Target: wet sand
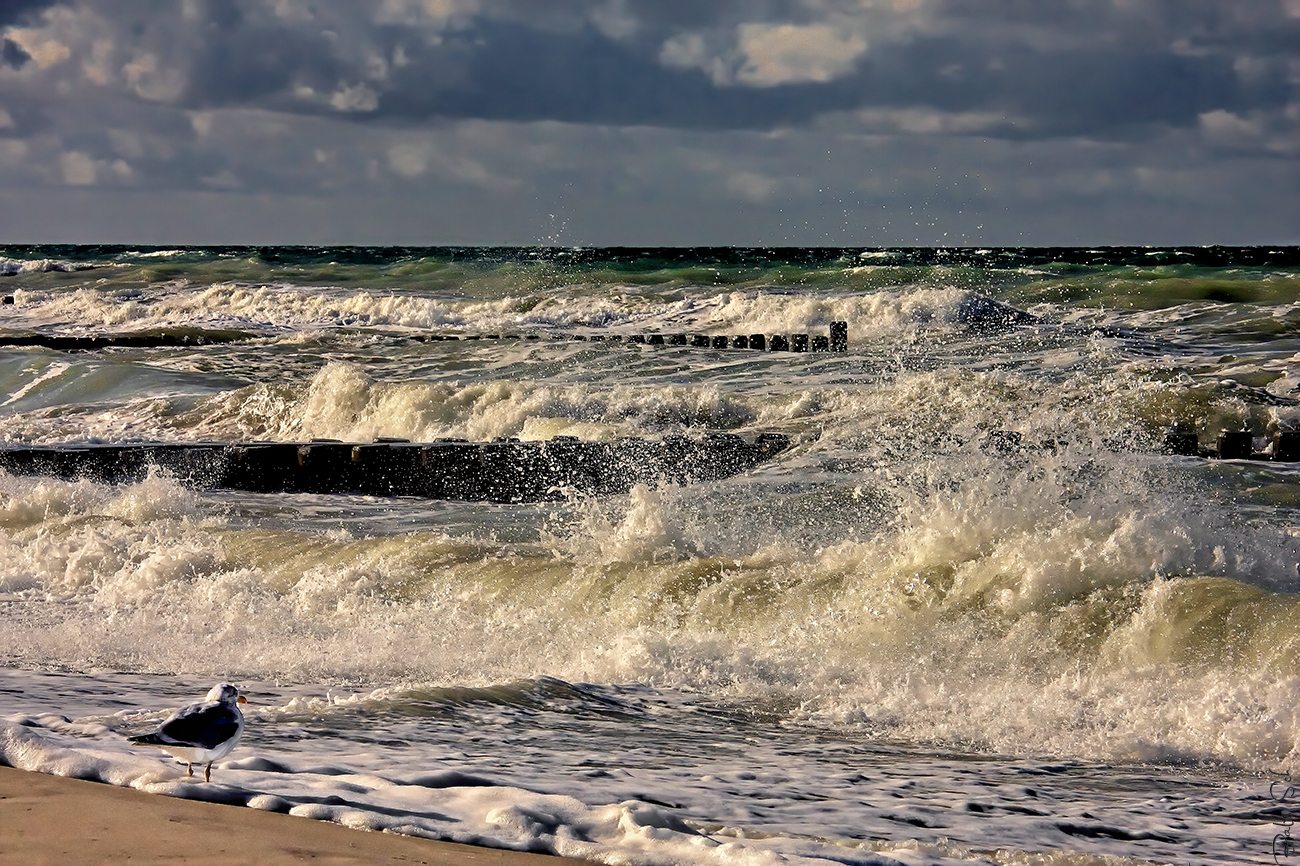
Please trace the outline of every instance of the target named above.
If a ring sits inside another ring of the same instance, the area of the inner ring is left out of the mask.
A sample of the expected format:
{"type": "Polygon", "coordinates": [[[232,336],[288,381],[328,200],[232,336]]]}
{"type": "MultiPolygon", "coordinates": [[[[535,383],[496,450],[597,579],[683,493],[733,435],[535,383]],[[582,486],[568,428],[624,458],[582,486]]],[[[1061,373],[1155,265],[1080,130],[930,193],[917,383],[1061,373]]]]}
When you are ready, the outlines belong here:
{"type": "Polygon", "coordinates": [[[220,805],[145,793],[138,790],[0,767],[0,866],[98,866],[102,864],[205,864],[278,866],[305,863],[332,866],[359,864],[426,864],[430,866],[558,866],[583,862],[540,854],[512,852],[353,829],[326,822],[243,807],[220,805]]]}

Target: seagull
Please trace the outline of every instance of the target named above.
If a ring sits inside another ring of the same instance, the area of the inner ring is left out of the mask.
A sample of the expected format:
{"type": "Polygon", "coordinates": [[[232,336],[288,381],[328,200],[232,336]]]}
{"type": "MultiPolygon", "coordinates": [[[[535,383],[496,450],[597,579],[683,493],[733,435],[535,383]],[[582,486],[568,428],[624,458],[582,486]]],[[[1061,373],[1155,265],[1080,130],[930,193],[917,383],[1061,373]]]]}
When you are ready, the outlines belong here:
{"type": "Polygon", "coordinates": [[[187,764],[187,776],[193,776],[193,764],[206,762],[204,781],[210,783],[211,765],[231,752],[242,736],[245,721],[237,704],[248,702],[236,687],[227,683],[222,683],[213,687],[206,695],[204,701],[190,704],[177,710],[153,732],[128,738],[130,742],[158,746],[187,764]]]}

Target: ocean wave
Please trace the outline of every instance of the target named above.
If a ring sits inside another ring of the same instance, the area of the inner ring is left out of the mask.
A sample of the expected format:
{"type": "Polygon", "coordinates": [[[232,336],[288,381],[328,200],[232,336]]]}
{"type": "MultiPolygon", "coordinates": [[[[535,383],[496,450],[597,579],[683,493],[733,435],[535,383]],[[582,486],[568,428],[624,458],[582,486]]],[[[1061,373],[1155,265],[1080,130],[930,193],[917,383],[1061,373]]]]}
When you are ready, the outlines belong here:
{"type": "Polygon", "coordinates": [[[94,269],[97,265],[90,263],[82,263],[48,259],[28,260],[22,260],[0,257],[0,276],[12,276],[26,274],[61,272],[71,272],[94,269]]]}
{"type": "MultiPolygon", "coordinates": [[[[130,484],[0,475],[0,658],[20,685],[46,680],[48,700],[5,686],[25,720],[13,723],[66,746],[82,724],[91,746],[59,765],[97,771],[82,759],[106,742],[134,781],[175,768],[118,751],[122,732],[223,678],[261,685],[257,747],[222,769],[265,809],[371,789],[382,806],[444,780],[483,789],[513,833],[554,803],[503,795],[504,788],[575,796],[577,822],[639,795],[710,819],[694,829],[732,838],[770,834],[780,856],[796,856],[818,840],[953,834],[1009,862],[1040,853],[1238,861],[1243,823],[1272,820],[1258,788],[1226,806],[1225,781],[1300,768],[1296,661],[1300,547],[1300,464],[1267,453],[1300,418],[1295,251],[1245,250],[696,250],[240,249],[0,251],[8,257],[111,264],[87,275],[15,274],[6,332],[65,335],[241,332],[253,339],[205,346],[0,347],[0,437],[7,441],[274,440],[646,438],[724,431],[789,434],[793,446],[747,473],[715,482],[645,484],[617,497],[566,493],[554,502],[502,505],[426,499],[191,491],[163,472],[130,484]],[[834,321],[849,322],[849,350],[796,353],[649,343],[647,334],[822,333],[834,321]],[[1241,459],[1210,459],[1221,433],[1249,434],[1241,459]],[[1165,449],[1168,427],[1195,432],[1196,449],[1165,449]],[[45,717],[66,701],[84,717],[64,724],[45,717]]],[[[623,810],[615,817],[645,841],[667,817],[623,810]]]]}
{"type": "MultiPolygon", "coordinates": [[[[512,544],[424,529],[383,536],[267,527],[229,519],[220,500],[196,497],[163,478],[120,487],[33,479],[5,479],[6,568],[0,571],[0,591],[25,601],[25,618],[5,625],[11,659],[84,659],[115,669],[244,670],[263,678],[425,681],[491,690],[472,699],[520,707],[537,697],[499,685],[546,670],[571,682],[632,682],[798,706],[797,718],[934,742],[962,741],[1005,752],[1048,752],[1097,760],[1206,760],[1258,768],[1299,762],[1300,720],[1280,713],[1293,695],[1295,593],[1300,541],[1282,528],[1237,524],[1225,511],[1122,454],[1071,453],[1023,466],[972,448],[954,456],[943,483],[932,485],[933,470],[894,470],[890,486],[867,497],[785,497],[769,504],[749,488],[636,490],[627,498],[555,504],[544,535],[512,544]],[[1251,693],[1259,712],[1229,709],[1251,693]],[[1208,694],[1225,707],[1207,715],[1199,709],[1208,694]]],[[[454,705],[452,692],[392,695],[389,711],[411,700],[454,705]]]]}

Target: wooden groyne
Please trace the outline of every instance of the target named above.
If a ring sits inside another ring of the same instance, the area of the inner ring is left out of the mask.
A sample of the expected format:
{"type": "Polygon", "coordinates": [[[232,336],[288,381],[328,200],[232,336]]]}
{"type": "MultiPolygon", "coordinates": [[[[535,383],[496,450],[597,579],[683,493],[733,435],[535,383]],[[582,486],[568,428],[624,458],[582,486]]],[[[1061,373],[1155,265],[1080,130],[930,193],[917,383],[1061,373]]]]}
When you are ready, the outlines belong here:
{"type": "Polygon", "coordinates": [[[1184,426],[1176,426],[1166,431],[1163,441],[1163,451],[1174,455],[1218,459],[1289,462],[1300,462],[1300,430],[1284,429],[1259,437],[1249,430],[1227,430],[1220,432],[1209,447],[1205,447],[1196,432],[1184,426]]]}
{"type": "MultiPolygon", "coordinates": [[[[363,444],[321,439],[307,442],[223,442],[29,445],[0,443],[0,470],[13,475],[38,475],[112,483],[136,482],[158,470],[194,488],[239,490],[257,493],[351,494],[509,503],[560,500],[574,492],[597,496],[624,494],[637,484],[687,484],[723,479],[746,471],[790,448],[791,437],[768,432],[749,438],[717,432],[696,436],[670,435],[657,439],[623,438],[607,441],[586,441],[562,436],[543,441],[500,440],[485,442],[446,439],[418,444],[400,439],[381,439],[363,444]]],[[[1203,458],[1300,463],[1300,431],[1278,431],[1259,448],[1260,440],[1249,431],[1224,431],[1210,448],[1202,448],[1196,433],[1178,428],[1166,432],[1161,449],[1168,454],[1203,458]]],[[[1063,443],[1025,443],[1016,432],[991,433],[980,445],[986,451],[1009,454],[1060,447],[1063,443]]]]}
{"type": "Polygon", "coordinates": [[[308,442],[70,444],[44,446],[0,445],[0,469],[15,475],[40,475],[114,483],[143,480],[151,471],[163,471],[190,487],[270,493],[358,494],[509,503],[564,499],[572,491],[595,495],[624,494],[636,484],[690,483],[722,479],[745,471],[790,447],[790,438],[782,434],[761,434],[751,439],[728,433],[710,433],[698,437],[668,436],[658,439],[623,438],[601,443],[562,436],[546,441],[503,440],[477,443],[455,440],[416,443],[388,438],[360,444],[318,439],[308,442]]]}
{"type": "MultiPolygon", "coordinates": [[[[845,352],[848,348],[848,322],[838,321],[830,324],[827,334],[794,333],[769,335],[764,333],[729,335],[716,335],[679,333],[595,334],[590,335],[574,334],[555,337],[552,339],[598,342],[625,342],[630,344],[722,350],[734,349],[779,352],[845,352]]],[[[412,335],[410,339],[423,342],[494,340],[537,340],[543,338],[534,334],[432,334],[412,335]]]]}
{"type": "MultiPolygon", "coordinates": [[[[1185,425],[1177,425],[1166,430],[1162,439],[1154,441],[1144,439],[1131,441],[1122,439],[1111,440],[1108,444],[1114,451],[1154,451],[1165,455],[1191,457],[1209,460],[1228,460],[1283,463],[1300,463],[1300,429],[1284,429],[1261,435],[1249,430],[1226,430],[1204,443],[1196,431],[1185,425]]],[[[987,434],[980,443],[981,449],[989,453],[1014,454],[1035,451],[1056,451],[1069,443],[1057,440],[1027,441],[1018,433],[1013,431],[994,431],[987,434]]]]}
{"type": "MultiPolygon", "coordinates": [[[[848,348],[848,322],[831,322],[827,335],[811,333],[718,335],[675,333],[598,334],[460,333],[446,332],[385,335],[392,338],[424,343],[499,341],[548,341],[603,342],[718,350],[747,350],[777,352],[846,352],[848,348]]],[[[0,346],[33,347],[65,352],[95,351],[112,348],[194,348],[247,341],[260,338],[256,333],[232,329],[162,329],[135,333],[49,334],[38,332],[0,332],[0,346]]]]}

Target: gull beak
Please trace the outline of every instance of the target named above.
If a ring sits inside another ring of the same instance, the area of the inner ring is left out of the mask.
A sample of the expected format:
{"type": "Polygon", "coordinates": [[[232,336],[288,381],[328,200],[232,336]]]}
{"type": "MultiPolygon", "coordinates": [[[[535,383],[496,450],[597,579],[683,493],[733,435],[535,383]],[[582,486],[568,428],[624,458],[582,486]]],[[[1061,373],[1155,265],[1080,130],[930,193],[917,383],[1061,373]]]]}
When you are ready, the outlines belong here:
{"type": "Polygon", "coordinates": [[[237,700],[237,703],[244,704],[249,703],[244,695],[240,695],[237,700]]]}

